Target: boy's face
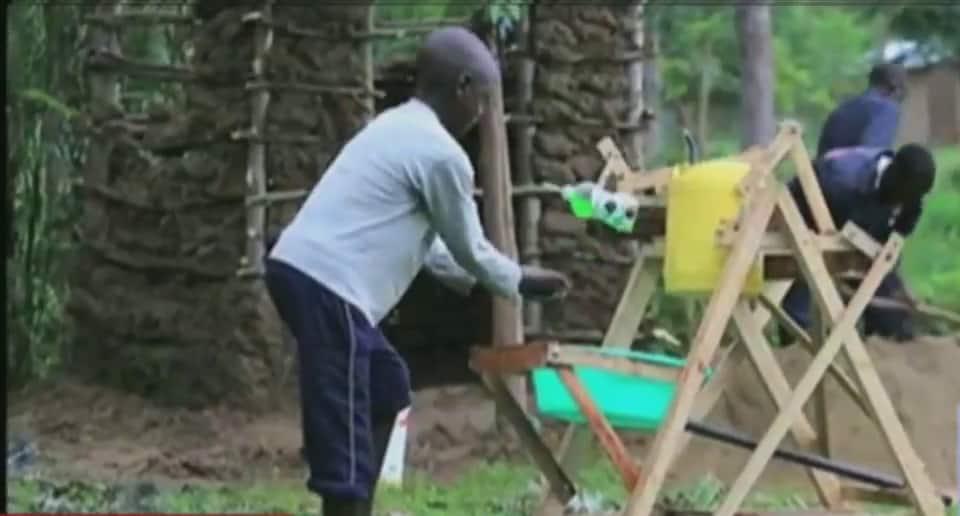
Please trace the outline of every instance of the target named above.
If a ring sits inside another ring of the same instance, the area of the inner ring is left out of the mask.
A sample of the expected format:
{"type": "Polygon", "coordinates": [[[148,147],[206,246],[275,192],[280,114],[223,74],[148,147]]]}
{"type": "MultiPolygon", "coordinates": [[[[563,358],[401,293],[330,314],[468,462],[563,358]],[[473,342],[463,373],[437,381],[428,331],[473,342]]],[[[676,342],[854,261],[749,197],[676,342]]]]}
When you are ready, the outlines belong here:
{"type": "Polygon", "coordinates": [[[453,119],[457,125],[458,136],[463,136],[475,126],[484,112],[490,99],[491,88],[474,81],[469,75],[465,75],[460,78],[452,108],[453,119]]]}
{"type": "Polygon", "coordinates": [[[882,200],[889,204],[897,205],[912,204],[921,201],[931,190],[932,186],[920,181],[911,180],[910,175],[910,171],[894,170],[888,170],[881,181],[879,192],[882,200]]]}

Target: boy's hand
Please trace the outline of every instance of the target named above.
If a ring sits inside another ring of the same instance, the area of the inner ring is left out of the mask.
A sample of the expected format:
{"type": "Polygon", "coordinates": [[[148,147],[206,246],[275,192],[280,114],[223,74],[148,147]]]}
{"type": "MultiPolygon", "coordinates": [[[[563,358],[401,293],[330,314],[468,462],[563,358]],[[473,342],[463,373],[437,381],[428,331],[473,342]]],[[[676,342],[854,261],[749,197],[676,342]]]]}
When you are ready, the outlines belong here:
{"type": "Polygon", "coordinates": [[[561,298],[565,296],[570,286],[570,282],[566,276],[559,272],[535,266],[527,265],[521,267],[522,275],[519,285],[519,291],[522,296],[526,298],[546,300],[545,299],[561,298]]]}

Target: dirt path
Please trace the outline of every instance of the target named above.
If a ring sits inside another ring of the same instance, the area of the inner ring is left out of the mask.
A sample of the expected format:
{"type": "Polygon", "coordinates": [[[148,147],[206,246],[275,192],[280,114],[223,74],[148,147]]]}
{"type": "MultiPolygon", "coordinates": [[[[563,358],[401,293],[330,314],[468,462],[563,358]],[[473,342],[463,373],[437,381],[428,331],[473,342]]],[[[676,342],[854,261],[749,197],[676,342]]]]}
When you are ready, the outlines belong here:
{"type": "MultiPolygon", "coordinates": [[[[267,479],[302,479],[304,471],[299,455],[300,441],[299,418],[294,401],[261,413],[243,413],[221,408],[198,411],[164,409],[149,405],[140,398],[72,382],[36,387],[11,402],[8,423],[9,435],[22,435],[36,443],[43,465],[61,474],[108,479],[149,479],[197,482],[267,479]]],[[[960,401],[960,339],[925,339],[907,346],[876,342],[869,345],[880,373],[934,481],[943,486],[956,485],[956,411],[960,401]]],[[[495,428],[493,404],[477,385],[421,390],[416,395],[411,424],[409,464],[439,481],[449,480],[469,466],[483,460],[523,460],[517,444],[502,438],[495,428]]],[[[837,457],[894,472],[894,467],[880,435],[838,389],[830,415],[831,433],[837,457]]],[[[773,416],[772,408],[749,365],[745,366],[730,394],[709,419],[754,435],[760,435],[773,416]]],[[[696,439],[673,472],[673,481],[691,480],[710,473],[728,482],[747,458],[745,452],[696,439]]],[[[764,483],[805,485],[805,477],[798,468],[783,464],[771,467],[764,483]]],[[[777,351],[793,382],[809,358],[797,347],[777,351]]],[[[629,440],[640,456],[647,439],[637,436],[629,440]]],[[[547,433],[553,439],[558,433],[552,426],[547,433]]]]}

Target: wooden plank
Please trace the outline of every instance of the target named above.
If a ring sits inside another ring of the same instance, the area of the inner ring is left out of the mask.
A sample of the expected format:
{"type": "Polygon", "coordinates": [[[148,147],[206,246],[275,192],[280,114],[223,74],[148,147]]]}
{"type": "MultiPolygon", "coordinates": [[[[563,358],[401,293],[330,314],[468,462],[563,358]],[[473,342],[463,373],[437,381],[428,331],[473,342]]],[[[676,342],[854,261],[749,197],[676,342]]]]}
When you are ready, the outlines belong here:
{"type": "Polygon", "coordinates": [[[813,216],[815,224],[820,234],[835,232],[836,228],[831,214],[822,192],[809,155],[802,139],[802,130],[798,125],[795,130],[790,154],[796,169],[797,177],[800,183],[805,198],[813,216]]]}
{"type": "Polygon", "coordinates": [[[624,178],[634,174],[619,149],[610,137],[606,137],[596,144],[596,148],[601,155],[605,162],[604,167],[597,180],[597,184],[605,188],[608,180],[612,177],[618,182],[624,178]]]}
{"type": "Polygon", "coordinates": [[[559,376],[589,423],[594,435],[598,437],[609,457],[620,474],[626,489],[631,489],[636,483],[640,476],[640,471],[633,462],[631,455],[613,428],[593,401],[572,369],[564,366],[556,368],[559,376]]]}
{"type": "MultiPolygon", "coordinates": [[[[743,345],[732,344],[713,365],[713,377],[699,393],[694,404],[690,417],[699,421],[704,421],[732,381],[733,377],[739,369],[743,361],[748,358],[743,345]]],[[[779,300],[783,298],[790,286],[790,282],[773,282],[764,286],[764,295],[769,298],[779,300]]],[[[758,326],[762,329],[770,322],[770,314],[762,305],[753,309],[752,316],[758,326]]],[[[674,457],[679,457],[686,448],[693,436],[690,432],[686,432],[680,439],[674,457]]]]}
{"type": "Polygon", "coordinates": [[[764,182],[771,173],[773,169],[786,155],[789,151],[793,142],[792,133],[796,130],[789,126],[781,126],[773,141],[762,153],[753,153],[749,154],[752,158],[750,171],[739,184],[738,189],[745,198],[750,198],[763,187],[764,182]]]}
{"type": "MultiPolygon", "coordinates": [[[[846,346],[846,354],[854,365],[854,373],[865,394],[884,437],[906,479],[917,508],[925,515],[942,514],[942,506],[935,493],[934,485],[926,472],[925,467],[914,449],[865,347],[857,332],[853,332],[846,346]]],[[[796,204],[790,196],[784,196],[779,204],[785,220],[790,228],[801,263],[808,278],[813,296],[831,319],[835,332],[839,325],[836,321],[843,308],[843,301],[835,285],[829,280],[822,257],[808,247],[808,232],[796,204]]],[[[902,237],[894,233],[884,247],[884,252],[876,261],[871,271],[881,263],[889,269],[893,267],[902,245],[902,237]]],[[[857,300],[870,276],[869,272],[851,301],[857,300]]]]}
{"type": "MultiPolygon", "coordinates": [[[[879,249],[878,245],[872,255],[868,253],[856,243],[851,242],[845,234],[828,234],[826,235],[810,235],[816,240],[818,245],[823,251],[839,253],[858,250],[870,257],[875,256],[879,249]]],[[[766,254],[792,255],[792,248],[790,244],[790,240],[785,231],[768,231],[764,236],[761,246],[761,251],[766,254]]],[[[717,244],[723,246],[730,246],[735,238],[736,232],[730,224],[724,224],[717,234],[717,244]]]]}
{"type": "Polygon", "coordinates": [[[564,504],[576,495],[575,485],[555,458],[548,446],[544,443],[528,418],[524,410],[513,396],[507,384],[499,376],[486,374],[481,377],[495,401],[498,408],[498,413],[509,421],[517,433],[526,450],[547,480],[548,487],[553,496],[564,504]]]}
{"type": "MultiPolygon", "coordinates": [[[[785,281],[767,281],[759,298],[761,301],[766,300],[773,303],[774,306],[778,306],[786,295],[792,285],[792,279],[785,281]]],[[[765,303],[762,303],[754,308],[754,316],[761,328],[765,328],[773,316],[770,311],[770,307],[765,303]]]]}
{"type": "Polygon", "coordinates": [[[666,190],[675,172],[675,167],[668,167],[654,170],[649,172],[628,174],[621,178],[617,178],[616,189],[617,192],[628,193],[637,196],[641,196],[648,190],[654,190],[655,195],[662,195],[666,190]]]}
{"type": "Polygon", "coordinates": [[[476,372],[503,375],[509,375],[524,374],[535,368],[545,366],[547,362],[547,354],[549,343],[545,342],[535,342],[529,344],[513,346],[475,347],[470,349],[469,367],[476,372]]]}
{"type": "MultiPolygon", "coordinates": [[[[697,395],[690,413],[689,419],[703,421],[708,417],[713,408],[732,383],[740,362],[745,358],[745,354],[741,346],[734,344],[723,350],[712,368],[713,374],[711,378],[697,395]]],[[[679,437],[674,454],[674,460],[682,455],[694,435],[690,432],[685,432],[679,437]]]]}
{"type": "MultiPolygon", "coordinates": [[[[769,313],[773,314],[780,324],[787,328],[789,332],[795,336],[800,344],[814,356],[819,349],[819,345],[815,344],[811,336],[801,327],[775,302],[765,295],[757,297],[769,313]]],[[[852,378],[846,367],[836,363],[831,363],[829,371],[833,377],[864,413],[868,417],[872,417],[872,413],[857,383],[852,378]]]]}
{"type": "Polygon", "coordinates": [[[739,297],[751,266],[757,255],[762,237],[773,213],[777,198],[782,187],[778,184],[773,184],[758,193],[743,224],[746,230],[741,233],[739,242],[731,249],[714,293],[707,306],[685,366],[678,382],[674,400],[667,417],[659,431],[644,464],[649,470],[630,494],[624,516],[642,516],[650,514],[656,502],[669,468],[674,458],[697,393],[703,382],[705,369],[710,363],[724,333],[735,303],[739,297]]]}
{"type": "MultiPolygon", "coordinates": [[[[660,259],[652,258],[645,247],[639,254],[632,267],[624,290],[602,342],[602,347],[629,347],[647,310],[647,306],[655,291],[658,278],[660,259]]],[[[591,435],[574,425],[569,425],[565,431],[558,450],[559,459],[566,469],[575,472],[584,461],[591,441],[591,435]]],[[[561,511],[562,507],[555,498],[548,496],[542,502],[535,513],[542,516],[551,516],[561,511]]]]}
{"type": "MultiPolygon", "coordinates": [[[[814,398],[818,440],[820,454],[825,457],[831,457],[830,444],[830,438],[828,416],[828,404],[827,393],[828,383],[830,379],[829,375],[822,380],[815,393],[814,398]]],[[[822,315],[821,310],[814,308],[812,312],[814,316],[813,323],[815,338],[812,346],[815,350],[820,348],[829,334],[829,329],[826,322],[827,316],[822,315]]],[[[832,361],[831,366],[836,364],[832,361]]]]}
{"type": "MultiPolygon", "coordinates": [[[[791,386],[772,352],[761,328],[753,318],[750,308],[742,299],[733,312],[733,317],[757,373],[778,410],[782,410],[786,405],[791,393],[791,386]]],[[[842,503],[841,485],[839,479],[834,475],[811,468],[806,468],[822,502],[826,506],[832,508],[840,507],[842,503]]],[[[801,413],[791,426],[791,432],[800,449],[815,451],[818,443],[818,435],[814,428],[801,413]]]]}
{"type": "Polygon", "coordinates": [[[546,360],[548,365],[563,366],[582,366],[603,369],[625,374],[665,381],[675,382],[679,375],[679,369],[641,362],[625,357],[620,357],[601,354],[601,348],[587,349],[558,345],[548,346],[546,360]]]}
{"type": "MultiPolygon", "coordinates": [[[[722,503],[716,514],[720,516],[733,516],[744,500],[788,430],[801,413],[803,406],[810,397],[827,370],[829,365],[840,351],[844,343],[856,330],[855,326],[867,304],[885,276],[892,268],[893,262],[881,258],[875,262],[857,293],[838,321],[834,326],[831,335],[796,386],[786,406],[781,409],[763,438],[758,445],[722,503]]],[[[884,251],[894,254],[899,252],[901,240],[892,238],[884,251]]],[[[809,246],[809,240],[803,240],[798,245],[809,246]]],[[[811,250],[807,253],[817,254],[811,250]]]]}
{"type": "MultiPolygon", "coordinates": [[[[649,257],[645,250],[640,253],[631,270],[624,293],[619,301],[609,326],[601,344],[604,347],[629,348],[647,310],[647,306],[655,291],[659,272],[656,268],[660,261],[649,257]]],[[[566,431],[561,442],[559,453],[562,462],[570,471],[575,471],[583,461],[589,443],[590,435],[580,432],[576,426],[570,426],[566,431]]]]}
{"type": "Polygon", "coordinates": [[[882,245],[860,228],[854,223],[848,221],[842,229],[841,234],[851,245],[859,250],[869,257],[873,258],[877,256],[882,248],[882,245]]]}

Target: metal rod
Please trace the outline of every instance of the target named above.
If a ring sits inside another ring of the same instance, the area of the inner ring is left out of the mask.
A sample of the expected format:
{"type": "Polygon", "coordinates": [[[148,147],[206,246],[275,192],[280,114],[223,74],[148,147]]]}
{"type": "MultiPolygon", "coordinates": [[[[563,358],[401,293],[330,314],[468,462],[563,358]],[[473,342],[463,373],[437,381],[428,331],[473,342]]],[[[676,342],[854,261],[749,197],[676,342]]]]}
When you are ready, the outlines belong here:
{"type": "MultiPolygon", "coordinates": [[[[834,474],[886,489],[902,489],[906,487],[906,483],[902,478],[880,472],[865,469],[861,467],[825,458],[815,454],[797,451],[778,449],[772,455],[782,460],[830,472],[834,474]]],[[[719,441],[742,448],[753,450],[757,445],[756,441],[740,433],[730,430],[713,427],[700,422],[687,421],[685,429],[690,432],[699,436],[719,441]]],[[[945,505],[950,506],[953,502],[952,497],[941,492],[940,496],[945,505]]]]}

